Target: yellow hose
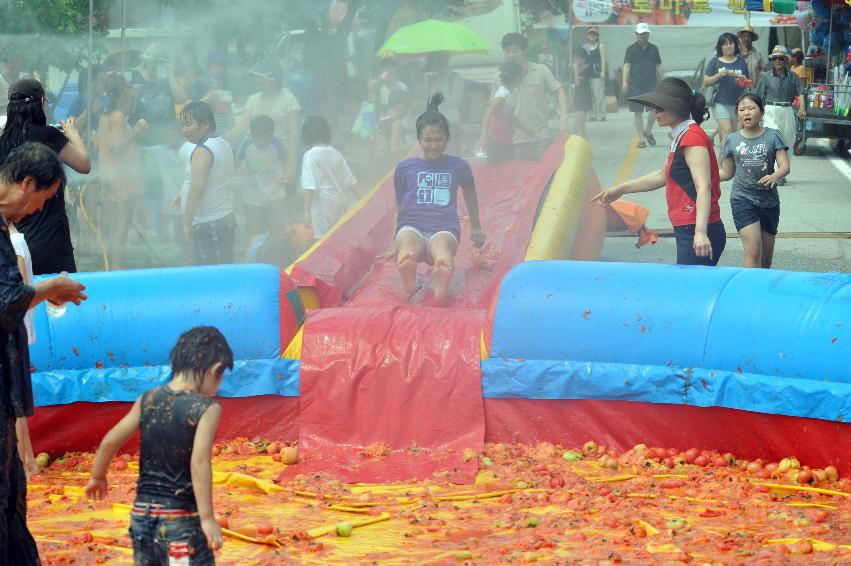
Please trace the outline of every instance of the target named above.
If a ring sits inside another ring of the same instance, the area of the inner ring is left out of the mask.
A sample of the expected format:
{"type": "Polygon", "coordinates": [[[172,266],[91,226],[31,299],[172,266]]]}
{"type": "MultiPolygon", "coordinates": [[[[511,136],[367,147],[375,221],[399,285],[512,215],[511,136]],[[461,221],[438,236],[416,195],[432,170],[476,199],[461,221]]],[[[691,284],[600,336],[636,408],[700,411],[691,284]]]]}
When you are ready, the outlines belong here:
{"type": "Polygon", "coordinates": [[[105,271],[109,271],[109,263],[106,248],[103,242],[100,231],[91,220],[87,212],[85,207],[84,194],[87,189],[87,185],[83,184],[80,189],[79,199],[80,209],[86,223],[90,226],[94,233],[102,254],[103,262],[105,271]]]}
{"type": "Polygon", "coordinates": [[[851,494],[841,491],[832,490],[812,487],[770,483],[754,482],[753,485],[761,485],[773,490],[782,491],[797,491],[817,493],[825,495],[847,497],[851,497],[851,494]]]}

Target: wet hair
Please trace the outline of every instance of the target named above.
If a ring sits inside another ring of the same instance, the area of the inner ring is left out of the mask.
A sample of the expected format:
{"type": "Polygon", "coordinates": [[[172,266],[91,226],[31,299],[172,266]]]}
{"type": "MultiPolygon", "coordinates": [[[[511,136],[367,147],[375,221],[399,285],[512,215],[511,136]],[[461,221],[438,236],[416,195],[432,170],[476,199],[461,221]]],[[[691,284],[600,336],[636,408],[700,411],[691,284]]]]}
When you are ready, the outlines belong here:
{"type": "Polygon", "coordinates": [[[209,125],[210,132],[216,132],[216,121],[212,110],[208,104],[202,101],[193,101],[184,106],[179,115],[182,122],[194,120],[201,126],[205,124],[209,125]]]}
{"type": "Polygon", "coordinates": [[[251,120],[249,127],[250,132],[253,137],[260,135],[274,135],[274,123],[270,116],[263,114],[265,115],[258,115],[251,120]]]}
{"type": "Polygon", "coordinates": [[[329,124],[324,117],[316,115],[311,115],[306,118],[302,127],[302,138],[305,144],[310,147],[320,144],[329,144],[331,141],[331,129],[329,124]]]}
{"type": "Polygon", "coordinates": [[[221,363],[224,368],[233,370],[234,355],[226,339],[217,328],[209,326],[199,326],[186,331],[181,335],[170,353],[170,364],[173,375],[185,373],[199,379],[217,363],[221,363]]]}
{"type": "Polygon", "coordinates": [[[417,118],[416,123],[416,129],[417,139],[420,139],[421,133],[425,127],[436,126],[442,129],[448,138],[450,137],[449,123],[445,116],[439,112],[439,105],[446,99],[442,92],[437,92],[428,99],[426,111],[417,118]]]}
{"type": "Polygon", "coordinates": [[[722,54],[722,45],[729,41],[732,42],[735,48],[734,54],[738,56],[741,52],[741,50],[738,36],[728,32],[725,32],[720,35],[717,41],[715,49],[715,53],[716,57],[720,57],[722,54]]]}
{"type": "Polygon", "coordinates": [[[684,90],[688,94],[682,98],[688,102],[690,116],[698,125],[710,118],[710,113],[707,107],[705,97],[697,90],[691,88],[684,80],[674,77],[666,77],[661,81],[669,84],[674,85],[684,90]]]}
{"type": "Polygon", "coordinates": [[[116,110],[121,94],[129,88],[129,85],[125,77],[119,73],[114,72],[112,73],[108,74],[104,82],[104,92],[107,97],[107,103],[105,111],[110,112],[116,110]]]}
{"type": "Polygon", "coordinates": [[[11,150],[0,162],[0,180],[4,183],[20,183],[27,177],[33,177],[36,182],[36,190],[47,190],[59,179],[61,188],[65,183],[65,174],[60,160],[56,152],[40,142],[26,142],[11,150]]]}
{"type": "Polygon", "coordinates": [[[26,97],[18,94],[10,95],[7,110],[7,120],[0,137],[0,154],[4,154],[19,146],[25,142],[27,128],[31,125],[43,126],[47,125],[47,119],[42,104],[41,98],[26,97]]]}
{"type": "Polygon", "coordinates": [[[517,46],[521,48],[521,50],[526,51],[528,44],[527,38],[521,34],[515,32],[511,32],[504,35],[501,41],[501,47],[503,51],[512,46],[517,46]]]}
{"type": "Polygon", "coordinates": [[[519,64],[513,61],[509,61],[500,65],[499,69],[500,71],[500,80],[503,85],[508,85],[520,79],[522,76],[523,71],[519,64]]]}
{"type": "Polygon", "coordinates": [[[745,93],[740,96],[736,102],[735,106],[737,113],[739,105],[743,100],[748,99],[754,102],[759,108],[761,113],[764,113],[764,109],[765,105],[764,101],[762,97],[754,93],[745,93]]]}

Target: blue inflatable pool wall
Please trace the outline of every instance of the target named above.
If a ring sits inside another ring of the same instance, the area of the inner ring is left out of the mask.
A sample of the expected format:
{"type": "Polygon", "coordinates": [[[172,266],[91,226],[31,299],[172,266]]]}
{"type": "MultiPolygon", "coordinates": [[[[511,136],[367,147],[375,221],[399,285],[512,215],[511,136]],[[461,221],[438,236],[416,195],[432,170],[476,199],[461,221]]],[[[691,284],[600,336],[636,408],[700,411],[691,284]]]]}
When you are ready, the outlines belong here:
{"type": "Polygon", "coordinates": [[[50,319],[41,305],[36,310],[36,343],[31,346],[31,363],[36,369],[33,379],[36,404],[40,406],[72,403],[78,401],[133,401],[144,390],[169,378],[169,353],[181,333],[194,326],[209,325],[218,327],[229,341],[236,359],[233,378],[224,381],[220,395],[245,397],[269,393],[290,396],[298,395],[297,362],[281,359],[281,301],[282,297],[280,268],[269,265],[230,265],[190,268],[177,268],[74,274],[86,286],[90,299],[78,307],[70,304],[64,317],[50,319]]]}
{"type": "Polygon", "coordinates": [[[611,399],[721,407],[839,421],[851,415],[851,331],[851,276],[846,274],[790,272],[758,269],[714,268],[591,262],[539,261],[517,265],[502,282],[495,314],[490,358],[483,361],[484,397],[498,398],[567,399],[611,399]]]}

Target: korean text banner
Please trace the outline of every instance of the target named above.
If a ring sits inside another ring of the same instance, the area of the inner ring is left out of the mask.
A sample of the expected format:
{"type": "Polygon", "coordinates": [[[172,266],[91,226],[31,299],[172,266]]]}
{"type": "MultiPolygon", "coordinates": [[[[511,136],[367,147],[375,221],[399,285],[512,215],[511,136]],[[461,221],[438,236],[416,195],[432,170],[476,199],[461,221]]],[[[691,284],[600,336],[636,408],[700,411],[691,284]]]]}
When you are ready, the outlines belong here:
{"type": "MultiPolygon", "coordinates": [[[[734,28],[745,25],[746,0],[571,0],[571,12],[574,25],[613,25],[632,26],[640,22],[645,22],[650,25],[686,25],[690,26],[734,28]]],[[[795,25],[794,17],[770,12],[752,12],[750,14],[750,26],[757,27],[795,25]]]]}

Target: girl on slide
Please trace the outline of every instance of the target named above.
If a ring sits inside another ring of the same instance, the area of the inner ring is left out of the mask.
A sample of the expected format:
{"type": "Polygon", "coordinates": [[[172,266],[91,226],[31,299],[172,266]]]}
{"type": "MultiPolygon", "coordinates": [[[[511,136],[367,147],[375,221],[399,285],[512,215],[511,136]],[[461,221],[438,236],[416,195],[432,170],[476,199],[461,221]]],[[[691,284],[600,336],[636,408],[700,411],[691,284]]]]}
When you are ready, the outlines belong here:
{"type": "Polygon", "coordinates": [[[729,135],[722,149],[721,181],[734,180],[730,199],[734,221],[744,248],[744,267],[754,267],[771,268],[775,239],[778,230],[780,207],[777,185],[789,172],[788,144],[779,130],[762,126],[764,103],[761,97],[755,94],[744,94],[737,101],[737,117],[743,128],[729,135]]]}
{"type": "Polygon", "coordinates": [[[395,194],[398,208],[394,253],[405,293],[412,295],[417,291],[416,282],[417,265],[421,260],[433,264],[433,291],[436,304],[445,305],[450,280],[454,269],[454,260],[460,238],[460,221],[457,208],[457,188],[462,189],[470,220],[472,241],[476,247],[482,247],[486,239],[481,229],[474,177],[468,162],[460,158],[444,154],[451,135],[448,121],[437,109],[444,99],[443,93],[436,93],[429,99],[427,109],[416,121],[416,133],[422,152],[422,157],[413,157],[399,162],[394,175],[395,194]]]}

